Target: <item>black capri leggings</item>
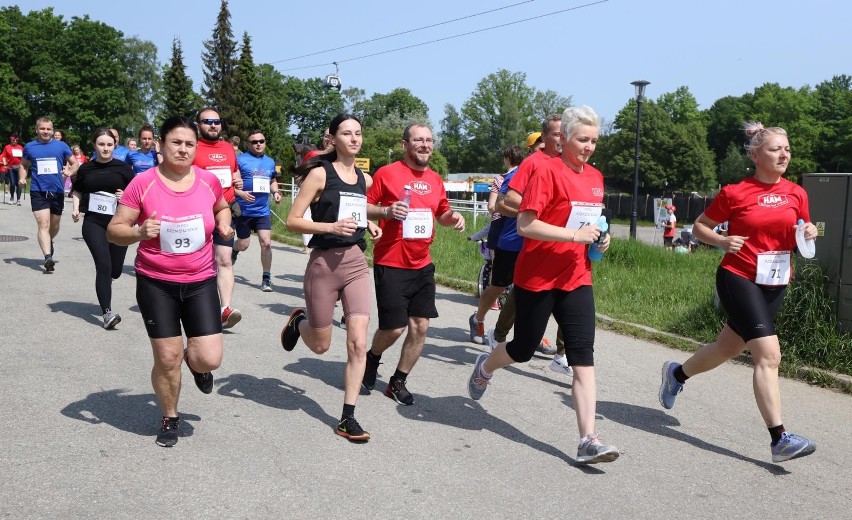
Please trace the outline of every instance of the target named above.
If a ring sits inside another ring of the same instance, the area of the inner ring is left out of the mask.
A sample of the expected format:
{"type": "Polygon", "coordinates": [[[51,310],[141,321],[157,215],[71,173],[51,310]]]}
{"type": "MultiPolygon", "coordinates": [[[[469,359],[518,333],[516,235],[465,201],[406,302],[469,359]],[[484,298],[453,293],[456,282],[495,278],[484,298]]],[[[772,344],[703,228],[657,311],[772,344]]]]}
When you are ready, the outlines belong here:
{"type": "Polygon", "coordinates": [[[112,280],[119,278],[122,272],[127,250],[127,246],[119,246],[107,241],[106,228],[111,218],[107,215],[93,214],[87,213],[82,224],[82,236],[93,258],[96,271],[95,285],[98,302],[104,314],[111,309],[111,302],[112,292],[111,288],[112,280]]]}
{"type": "Polygon", "coordinates": [[[19,183],[20,177],[20,164],[15,166],[10,166],[8,170],[9,179],[10,185],[10,195],[12,199],[16,200],[20,200],[22,192],[22,188],[19,183]]]}
{"type": "Polygon", "coordinates": [[[137,273],[137,302],[141,312],[149,338],[158,339],[181,336],[181,322],[188,338],[205,336],[222,333],[222,327],[216,276],[199,282],[183,283],[172,282],[150,278],[137,273]]]}
{"type": "Polygon", "coordinates": [[[720,267],[716,271],[716,288],[721,303],[728,316],[727,325],[742,338],[744,342],[763,337],[776,336],[774,318],[783,303],[786,292],[787,286],[763,286],[720,267]]]}
{"type": "Polygon", "coordinates": [[[546,330],[549,317],[553,316],[563,334],[568,365],[594,366],[595,314],[595,308],[592,286],[582,286],[568,292],[556,289],[538,292],[529,291],[515,285],[516,314],[514,339],[506,345],[507,352],[513,360],[520,363],[530,361],[546,330]]]}

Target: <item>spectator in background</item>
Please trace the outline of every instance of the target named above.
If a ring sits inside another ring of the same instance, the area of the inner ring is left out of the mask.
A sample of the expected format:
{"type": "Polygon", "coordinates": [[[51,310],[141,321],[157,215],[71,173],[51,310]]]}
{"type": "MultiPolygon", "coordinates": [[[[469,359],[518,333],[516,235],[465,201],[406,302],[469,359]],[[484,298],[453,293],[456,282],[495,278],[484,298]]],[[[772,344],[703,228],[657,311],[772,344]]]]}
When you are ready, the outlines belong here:
{"type": "Polygon", "coordinates": [[[676,207],[673,205],[667,205],[666,209],[668,213],[663,223],[664,228],[663,237],[664,247],[670,250],[673,250],[674,246],[673,242],[675,234],[677,219],[675,215],[676,207]]]}
{"type": "Polygon", "coordinates": [[[234,150],[235,155],[239,155],[241,152],[240,146],[241,142],[241,138],[239,136],[235,135],[230,137],[229,142],[232,146],[234,150]]]}

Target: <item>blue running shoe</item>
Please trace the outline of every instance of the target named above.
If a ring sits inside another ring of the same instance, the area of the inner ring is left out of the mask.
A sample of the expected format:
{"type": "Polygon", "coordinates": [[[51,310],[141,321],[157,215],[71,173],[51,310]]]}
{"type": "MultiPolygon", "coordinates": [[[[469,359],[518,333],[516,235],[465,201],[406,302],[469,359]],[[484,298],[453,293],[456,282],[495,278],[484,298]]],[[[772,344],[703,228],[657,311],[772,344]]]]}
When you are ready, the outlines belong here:
{"type": "Polygon", "coordinates": [[[672,409],[675,403],[676,396],[683,390],[684,385],[676,380],[674,376],[674,371],[682,364],[672,361],[666,361],[662,368],[662,380],[659,391],[659,401],[662,406],[667,409],[672,409]]]}
{"type": "Polygon", "coordinates": [[[771,446],[772,458],[773,462],[780,462],[809,455],[815,451],[816,445],[813,441],[798,435],[786,432],[783,432],[780,440],[775,444],[771,446]]]}
{"type": "Polygon", "coordinates": [[[488,357],[488,353],[480,353],[476,360],[468,384],[468,390],[470,397],[474,400],[479,400],[485,392],[490,381],[490,378],[485,378],[481,372],[481,368],[488,357]]]}

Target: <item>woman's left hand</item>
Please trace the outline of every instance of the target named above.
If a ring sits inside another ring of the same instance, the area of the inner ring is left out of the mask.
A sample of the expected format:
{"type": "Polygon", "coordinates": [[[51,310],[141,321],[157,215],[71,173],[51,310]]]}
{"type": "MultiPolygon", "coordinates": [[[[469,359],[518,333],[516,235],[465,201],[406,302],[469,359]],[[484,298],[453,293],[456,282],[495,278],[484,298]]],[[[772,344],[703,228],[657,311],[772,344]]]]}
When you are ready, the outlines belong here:
{"type": "Polygon", "coordinates": [[[803,224],[804,228],[804,235],[806,239],[813,239],[817,238],[819,233],[817,228],[812,222],[808,222],[803,224]]]}
{"type": "Polygon", "coordinates": [[[80,213],[79,208],[72,210],[71,216],[74,223],[78,222],[80,218],[80,213]]]}
{"type": "Polygon", "coordinates": [[[378,241],[381,237],[383,233],[382,229],[371,221],[368,221],[368,228],[367,228],[373,242],[378,241]]]}
{"type": "Polygon", "coordinates": [[[611,236],[609,233],[605,233],[604,236],[603,240],[597,245],[597,249],[602,253],[606,251],[609,247],[611,242],[611,236]]]}
{"type": "Polygon", "coordinates": [[[231,240],[235,233],[234,229],[229,224],[221,223],[217,225],[217,230],[220,237],[226,241],[231,240]]]}

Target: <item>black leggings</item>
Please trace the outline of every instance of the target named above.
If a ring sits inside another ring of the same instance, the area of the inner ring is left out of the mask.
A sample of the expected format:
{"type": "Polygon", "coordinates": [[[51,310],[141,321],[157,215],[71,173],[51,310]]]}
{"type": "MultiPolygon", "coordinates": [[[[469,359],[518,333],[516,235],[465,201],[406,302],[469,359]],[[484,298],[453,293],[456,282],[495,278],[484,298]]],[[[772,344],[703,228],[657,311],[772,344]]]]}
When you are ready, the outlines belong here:
{"type": "Polygon", "coordinates": [[[137,301],[149,338],[158,339],[182,336],[181,323],[188,338],[198,337],[222,333],[222,325],[216,276],[197,282],[182,283],[153,279],[137,273],[137,301]]]}
{"type": "Polygon", "coordinates": [[[514,339],[506,344],[507,353],[516,362],[526,362],[531,359],[546,330],[551,314],[563,333],[567,363],[572,366],[594,366],[595,314],[594,300],[592,286],[581,286],[571,291],[564,291],[556,289],[534,292],[514,285],[516,312],[514,339]]]}
{"type": "Polygon", "coordinates": [[[106,235],[106,227],[110,220],[109,215],[91,214],[87,213],[82,224],[82,233],[84,240],[88,247],[95,263],[96,275],[95,287],[98,301],[104,313],[111,309],[111,302],[112,292],[111,288],[112,280],[121,276],[127,250],[127,246],[119,246],[108,242],[106,235]]]}
{"type": "Polygon", "coordinates": [[[717,270],[716,279],[716,288],[721,303],[728,316],[727,325],[746,342],[763,337],[776,336],[776,331],[773,319],[783,303],[787,286],[767,286],[759,285],[720,266],[717,270]]]}
{"type": "Polygon", "coordinates": [[[16,200],[20,200],[22,192],[22,188],[19,183],[20,177],[20,165],[15,166],[10,166],[8,172],[9,176],[10,188],[10,195],[11,199],[16,200]]]}

